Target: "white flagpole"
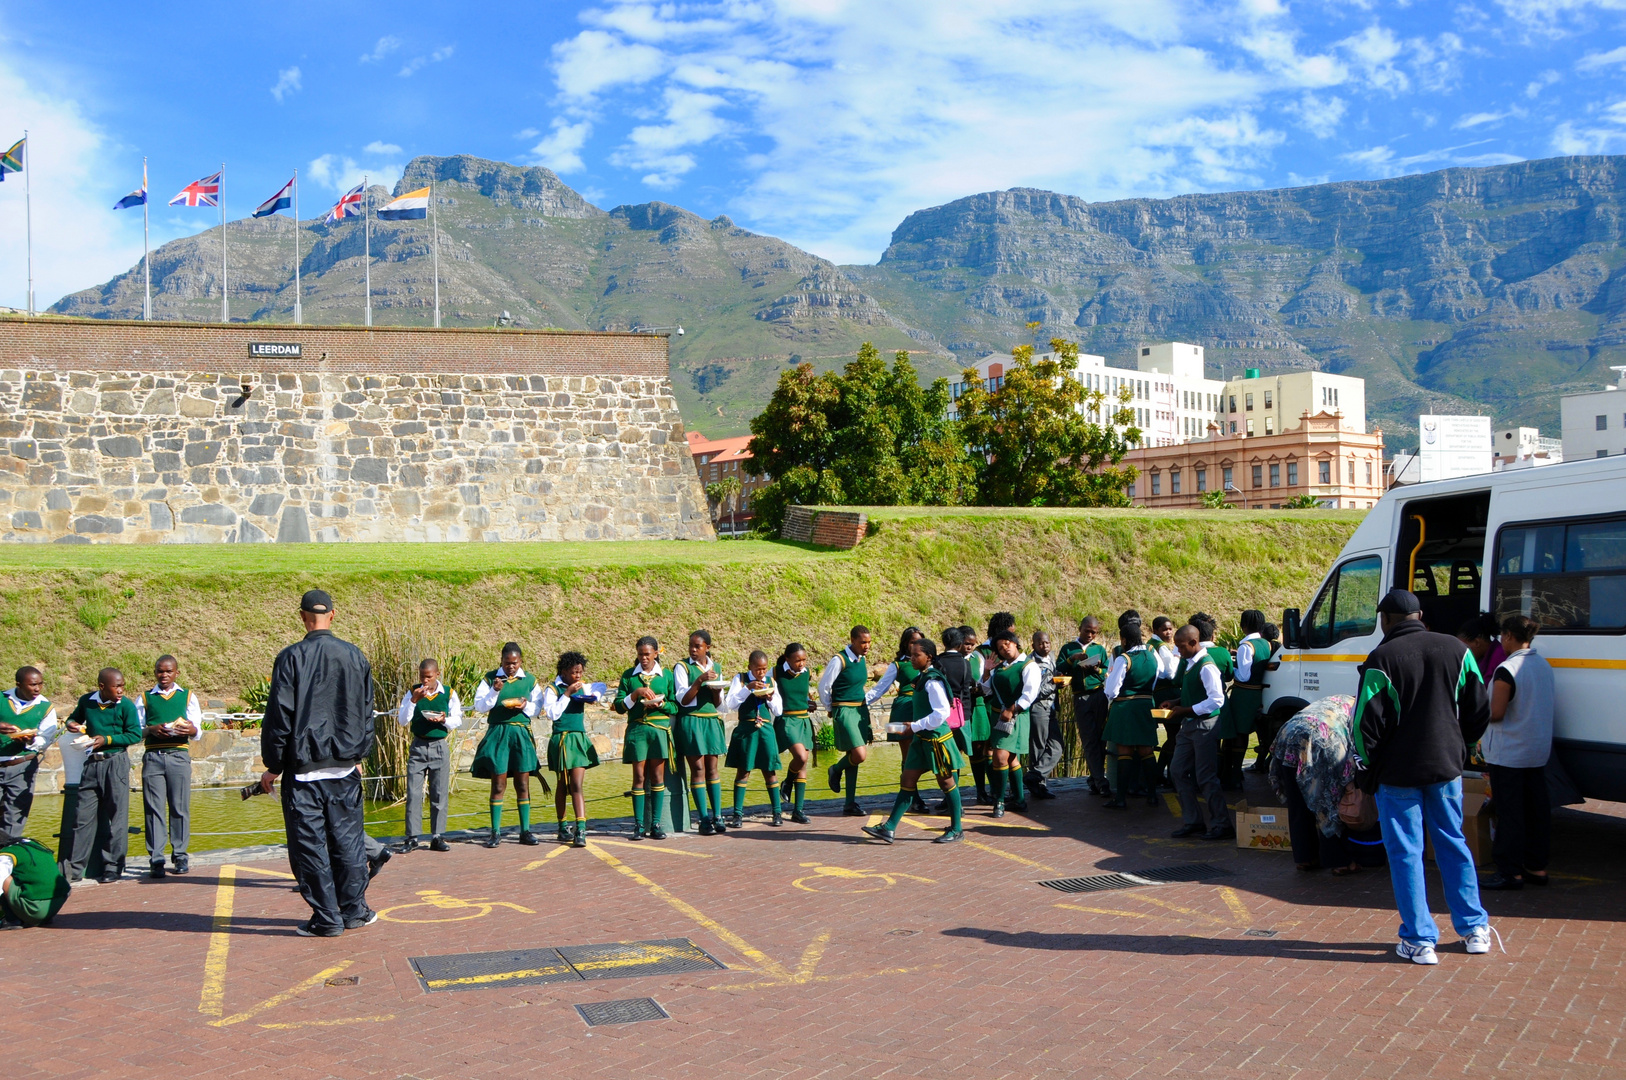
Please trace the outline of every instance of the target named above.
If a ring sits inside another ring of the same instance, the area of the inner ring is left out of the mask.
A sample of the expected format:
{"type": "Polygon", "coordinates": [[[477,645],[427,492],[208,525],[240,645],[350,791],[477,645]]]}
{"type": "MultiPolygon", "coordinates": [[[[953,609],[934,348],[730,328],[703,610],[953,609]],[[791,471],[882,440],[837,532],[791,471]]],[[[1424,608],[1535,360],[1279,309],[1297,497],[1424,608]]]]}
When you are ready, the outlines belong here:
{"type": "Polygon", "coordinates": [[[28,132],[25,128],[24,140],[25,206],[25,222],[27,257],[27,313],[32,317],[35,313],[35,309],[32,266],[31,222],[31,195],[32,149],[28,141],[28,132]]]}
{"type": "Polygon", "coordinates": [[[144,156],[143,167],[143,195],[144,256],[143,260],[144,274],[144,293],[143,320],[151,321],[150,270],[150,223],[149,214],[150,192],[148,188],[148,171],[147,160],[144,156]]]}
{"type": "Polygon", "coordinates": [[[298,176],[296,168],[294,172],[294,244],[295,256],[294,265],[296,289],[293,308],[293,320],[296,325],[302,324],[302,312],[300,278],[300,252],[298,234],[300,225],[298,195],[298,176]]]}
{"type": "Polygon", "coordinates": [[[441,325],[440,298],[438,275],[438,219],[436,205],[435,183],[432,178],[430,188],[430,204],[431,208],[434,280],[434,314],[433,325],[438,329],[441,325]]]}
{"type": "Polygon", "coordinates": [[[229,323],[228,276],[226,226],[226,218],[224,202],[224,162],[221,166],[218,198],[222,235],[222,273],[221,286],[222,290],[221,319],[222,323],[229,323]]]}
{"type": "Polygon", "coordinates": [[[370,284],[370,189],[368,185],[368,177],[364,176],[363,190],[364,222],[364,258],[366,295],[365,306],[365,326],[372,327],[371,291],[370,284]]]}

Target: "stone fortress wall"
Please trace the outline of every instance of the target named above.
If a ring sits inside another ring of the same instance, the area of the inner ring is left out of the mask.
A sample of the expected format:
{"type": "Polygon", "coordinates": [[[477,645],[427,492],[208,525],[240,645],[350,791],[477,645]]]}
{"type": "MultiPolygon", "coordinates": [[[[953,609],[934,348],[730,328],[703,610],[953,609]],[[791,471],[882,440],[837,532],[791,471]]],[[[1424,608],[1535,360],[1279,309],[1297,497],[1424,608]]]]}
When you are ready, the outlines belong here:
{"type": "Polygon", "coordinates": [[[448,329],[217,325],[0,317],[0,540],[15,542],[219,542],[714,539],[708,508],[671,391],[666,338],[647,334],[448,329]],[[299,344],[300,357],[251,357],[254,343],[299,344]]]}

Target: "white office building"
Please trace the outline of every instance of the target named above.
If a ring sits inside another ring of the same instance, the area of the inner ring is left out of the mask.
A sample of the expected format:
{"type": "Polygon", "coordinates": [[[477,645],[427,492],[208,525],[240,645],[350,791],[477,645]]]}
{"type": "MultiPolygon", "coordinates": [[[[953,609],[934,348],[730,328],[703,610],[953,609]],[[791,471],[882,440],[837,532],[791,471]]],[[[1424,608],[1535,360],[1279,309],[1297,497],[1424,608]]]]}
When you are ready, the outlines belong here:
{"type": "Polygon", "coordinates": [[[1563,460],[1570,461],[1626,454],[1626,388],[1612,386],[1600,391],[1565,396],[1561,399],[1562,449],[1563,460]]]}
{"type": "Polygon", "coordinates": [[[1311,370],[1261,376],[1258,369],[1248,368],[1243,379],[1228,380],[1224,385],[1220,419],[1223,434],[1247,437],[1278,434],[1298,428],[1306,415],[1336,414],[1341,417],[1343,430],[1365,433],[1364,379],[1311,370]]]}

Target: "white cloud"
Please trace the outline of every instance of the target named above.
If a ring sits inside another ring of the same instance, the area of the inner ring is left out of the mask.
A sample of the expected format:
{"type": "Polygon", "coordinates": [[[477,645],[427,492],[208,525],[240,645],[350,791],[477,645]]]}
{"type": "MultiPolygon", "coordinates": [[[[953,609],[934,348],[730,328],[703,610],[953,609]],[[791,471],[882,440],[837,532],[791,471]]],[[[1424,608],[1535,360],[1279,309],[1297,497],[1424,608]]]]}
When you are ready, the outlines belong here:
{"type": "Polygon", "coordinates": [[[360,63],[374,63],[379,62],[402,46],[402,40],[392,35],[387,35],[379,38],[375,46],[370,52],[362,54],[359,58],[360,63]]]}
{"type": "Polygon", "coordinates": [[[667,64],[660,50],[644,44],[629,44],[604,31],[588,30],[553,46],[553,68],[558,88],[569,98],[586,98],[615,85],[644,83],[659,74],[667,64]]]}
{"type": "Polygon", "coordinates": [[[518,140],[528,140],[538,137],[541,133],[540,129],[532,127],[527,127],[515,133],[513,137],[518,140]]]}
{"type": "Polygon", "coordinates": [[[1621,100],[1594,111],[1593,117],[1587,121],[1565,121],[1555,128],[1550,144],[1553,153],[1564,155],[1594,155],[1626,152],[1626,100],[1621,100]]]}
{"type": "Polygon", "coordinates": [[[1523,160],[1520,156],[1501,152],[1461,153],[1486,144],[1487,139],[1476,142],[1434,149],[1411,155],[1397,155],[1389,145],[1382,145],[1340,155],[1340,159],[1350,163],[1366,173],[1382,177],[1391,177],[1422,171],[1426,168],[1479,167],[1511,163],[1523,160]]]}
{"type": "Polygon", "coordinates": [[[394,156],[402,153],[402,148],[397,145],[383,142],[379,140],[375,140],[364,146],[363,151],[368,154],[384,156],[394,156]]]}
{"type": "Polygon", "coordinates": [[[1525,96],[1534,100],[1548,86],[1558,82],[1562,78],[1556,70],[1548,70],[1543,72],[1527,84],[1525,91],[1525,96]]]}
{"type": "Polygon", "coordinates": [[[302,87],[302,78],[299,66],[279,70],[277,83],[270,88],[270,92],[279,104],[287,95],[300,91],[302,87]]]}
{"type": "Polygon", "coordinates": [[[717,110],[727,107],[730,102],[722,96],[671,86],[665,92],[664,123],[640,125],[632,129],[625,144],[611,156],[610,162],[618,167],[653,170],[642,178],[645,184],[662,188],[674,187],[680,177],[695,168],[696,158],[684,148],[700,146],[711,141],[729,130],[730,125],[717,115],[717,110]]]}
{"type": "Polygon", "coordinates": [[[1562,32],[1562,24],[1571,17],[1588,14],[1594,9],[1598,11],[1626,11],[1626,0],[1497,0],[1498,6],[1515,21],[1522,24],[1529,30],[1557,34],[1562,32]]]}
{"type": "Polygon", "coordinates": [[[1508,118],[1523,118],[1526,114],[1524,109],[1514,107],[1505,111],[1499,112],[1477,112],[1458,119],[1452,126],[1454,130],[1463,130],[1492,125],[1497,125],[1508,118]]]}
{"type": "Polygon", "coordinates": [[[398,73],[400,77],[409,77],[431,63],[438,63],[447,59],[455,52],[455,45],[444,45],[434,50],[426,56],[420,55],[412,58],[404,65],[398,73]]]}
{"type": "Polygon", "coordinates": [[[1409,89],[1410,82],[1406,74],[1397,68],[1395,63],[1403,51],[1403,45],[1393,32],[1376,23],[1357,34],[1343,40],[1339,44],[1348,54],[1365,81],[1377,88],[1394,94],[1409,89]]]}
{"type": "MultiPolygon", "coordinates": [[[[113,202],[140,184],[140,154],[112,145],[106,135],[86,117],[82,103],[64,92],[46,89],[23,75],[9,57],[0,55],[0,101],[5,101],[8,119],[18,130],[4,139],[7,147],[27,128],[30,136],[25,160],[31,186],[35,307],[41,311],[65,295],[125,272],[139,261],[142,252],[140,211],[111,211],[113,202]]],[[[25,177],[13,174],[0,192],[0,234],[10,239],[0,247],[0,305],[26,307],[27,280],[23,189],[25,177]]],[[[205,226],[203,222],[191,220],[189,231],[205,226]]],[[[152,192],[155,200],[167,199],[167,192],[152,192]]]]}
{"type": "MultiPolygon", "coordinates": [[[[585,167],[580,152],[592,130],[591,123],[584,120],[573,123],[562,117],[557,117],[552,121],[550,134],[535,145],[531,152],[535,161],[561,174],[581,171],[585,167]]],[[[518,137],[531,139],[540,133],[534,129],[528,129],[518,137]]]]}
{"type": "Polygon", "coordinates": [[[1347,105],[1343,98],[1336,96],[1324,98],[1312,93],[1305,93],[1296,104],[1288,106],[1288,110],[1298,116],[1300,124],[1318,139],[1328,138],[1336,132],[1347,111],[1347,105]]]}
{"type": "Polygon", "coordinates": [[[1619,64],[1626,64],[1626,45],[1605,52],[1591,53],[1585,55],[1575,63],[1576,70],[1587,71],[1619,64]]]}
{"type": "Polygon", "coordinates": [[[365,181],[370,185],[381,185],[392,189],[405,170],[399,163],[373,164],[364,167],[351,157],[332,154],[324,154],[310,162],[306,175],[317,184],[328,188],[336,193],[346,191],[365,181]]]}

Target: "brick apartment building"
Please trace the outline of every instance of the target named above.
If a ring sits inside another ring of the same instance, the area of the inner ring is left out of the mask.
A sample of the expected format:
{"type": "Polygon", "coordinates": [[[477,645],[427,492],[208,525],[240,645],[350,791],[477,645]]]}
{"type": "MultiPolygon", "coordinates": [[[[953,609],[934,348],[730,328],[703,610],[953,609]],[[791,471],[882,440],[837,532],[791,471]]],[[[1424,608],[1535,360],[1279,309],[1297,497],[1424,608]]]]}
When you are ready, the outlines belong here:
{"type": "Polygon", "coordinates": [[[748,435],[711,441],[697,432],[689,431],[686,436],[702,487],[732,476],[738,476],[742,486],[741,493],[733,506],[727,501],[710,500],[714,524],[727,528],[731,523],[735,531],[744,531],[750,527],[752,519],[750,504],[753,493],[770,482],[768,475],[752,473],[752,456],[748,448],[752,437],[748,435]]]}

